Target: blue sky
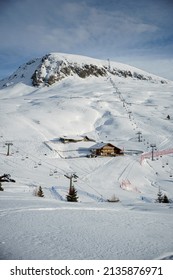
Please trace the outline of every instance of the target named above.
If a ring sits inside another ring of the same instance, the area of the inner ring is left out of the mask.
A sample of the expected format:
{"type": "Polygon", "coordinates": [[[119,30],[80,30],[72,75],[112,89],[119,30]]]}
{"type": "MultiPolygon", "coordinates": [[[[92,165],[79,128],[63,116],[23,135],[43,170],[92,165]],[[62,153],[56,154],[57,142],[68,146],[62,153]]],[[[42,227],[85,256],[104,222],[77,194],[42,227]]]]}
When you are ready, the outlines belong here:
{"type": "Polygon", "coordinates": [[[4,78],[13,72],[22,64],[33,58],[38,57],[50,52],[59,52],[84,55],[102,59],[108,59],[132,65],[142,69],[169,79],[173,80],[173,0],[62,0],[0,0],[0,78],[4,78]]]}

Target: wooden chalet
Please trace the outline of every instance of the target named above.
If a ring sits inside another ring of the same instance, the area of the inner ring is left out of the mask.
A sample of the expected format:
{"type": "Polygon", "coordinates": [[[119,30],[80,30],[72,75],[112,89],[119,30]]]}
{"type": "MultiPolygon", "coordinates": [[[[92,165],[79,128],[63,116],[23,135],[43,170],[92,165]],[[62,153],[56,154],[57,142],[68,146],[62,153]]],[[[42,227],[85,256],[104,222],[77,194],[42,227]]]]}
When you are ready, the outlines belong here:
{"type": "Polygon", "coordinates": [[[110,143],[99,143],[91,147],[91,157],[94,156],[119,156],[124,154],[123,150],[122,150],[119,148],[110,143]]]}

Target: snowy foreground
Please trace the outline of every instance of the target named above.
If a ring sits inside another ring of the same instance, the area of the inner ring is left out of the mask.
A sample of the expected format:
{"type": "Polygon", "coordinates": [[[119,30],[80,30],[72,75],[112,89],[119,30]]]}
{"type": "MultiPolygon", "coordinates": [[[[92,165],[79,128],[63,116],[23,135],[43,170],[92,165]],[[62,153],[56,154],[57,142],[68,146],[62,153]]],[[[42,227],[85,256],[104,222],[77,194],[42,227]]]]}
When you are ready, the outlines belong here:
{"type": "Polygon", "coordinates": [[[139,203],[134,203],[127,205],[122,204],[94,203],[76,203],[69,204],[51,199],[42,199],[28,198],[28,193],[22,194],[21,192],[17,194],[8,192],[6,195],[1,196],[1,230],[1,259],[151,259],[168,257],[172,257],[172,234],[173,230],[172,221],[173,215],[172,208],[158,205],[139,203]]]}
{"type": "Polygon", "coordinates": [[[4,190],[0,192],[0,259],[4,260],[15,259],[75,259],[85,260],[90,259],[120,259],[173,259],[173,145],[172,141],[173,121],[172,109],[173,105],[173,83],[169,81],[163,85],[157,78],[154,82],[114,76],[106,77],[90,77],[83,79],[74,76],[65,78],[51,86],[35,88],[27,83],[21,82],[0,89],[0,175],[9,174],[16,182],[1,183],[4,190]],[[94,139],[96,143],[110,143],[124,150],[124,156],[87,158],[91,148],[95,143],[90,141],[64,144],[58,139],[63,136],[76,137],[87,136],[94,139]],[[78,197],[78,202],[67,202],[66,197],[70,183],[67,177],[75,173],[78,177],[74,182],[78,197]],[[155,202],[159,190],[169,198],[170,203],[166,204],[155,202]],[[40,185],[44,193],[44,198],[34,197],[34,192],[40,185]],[[152,143],[157,147],[152,161],[151,157],[151,147],[152,143]],[[114,196],[118,197],[120,202],[113,203],[107,202],[114,196]],[[7,149],[7,143],[13,143],[10,147],[10,155],[6,157],[7,149]],[[142,132],[140,142],[138,136],[138,131],[142,132]],[[168,113],[171,118],[167,119],[168,113]]]}

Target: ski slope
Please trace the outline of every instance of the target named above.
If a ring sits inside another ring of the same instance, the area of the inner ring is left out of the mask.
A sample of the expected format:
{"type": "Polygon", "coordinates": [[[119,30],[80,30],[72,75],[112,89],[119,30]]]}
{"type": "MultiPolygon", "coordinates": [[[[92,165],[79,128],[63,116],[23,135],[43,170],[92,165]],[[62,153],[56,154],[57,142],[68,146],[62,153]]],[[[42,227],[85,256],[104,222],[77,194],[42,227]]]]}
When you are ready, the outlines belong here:
{"type": "Polygon", "coordinates": [[[172,139],[173,121],[172,111],[173,103],[173,83],[169,81],[163,84],[158,78],[148,81],[111,75],[104,77],[89,77],[82,79],[77,76],[67,77],[49,87],[40,87],[36,88],[23,81],[12,83],[0,90],[0,174],[11,174],[17,183],[3,183],[4,192],[0,192],[0,213],[2,228],[0,234],[0,259],[141,259],[172,258],[173,252],[172,234],[173,230],[173,219],[172,203],[166,204],[155,203],[159,188],[173,202],[173,154],[169,153],[161,156],[148,157],[141,160],[142,154],[151,153],[151,144],[156,146],[157,151],[172,149],[173,145],[172,139]],[[98,142],[110,143],[124,150],[124,155],[117,157],[104,157],[90,158],[86,157],[94,143],[90,141],[63,144],[59,139],[63,136],[87,136],[98,142]],[[70,203],[65,200],[69,186],[69,181],[65,176],[73,173],[79,177],[74,184],[79,198],[77,203],[70,203]],[[39,198],[32,195],[37,186],[42,186],[44,193],[44,198],[39,198]],[[115,195],[120,200],[117,204],[107,202],[115,195]],[[7,143],[12,143],[9,156],[7,156],[7,143]],[[141,131],[141,141],[139,142],[138,135],[141,131]],[[169,113],[170,121],[166,118],[169,113]]]}

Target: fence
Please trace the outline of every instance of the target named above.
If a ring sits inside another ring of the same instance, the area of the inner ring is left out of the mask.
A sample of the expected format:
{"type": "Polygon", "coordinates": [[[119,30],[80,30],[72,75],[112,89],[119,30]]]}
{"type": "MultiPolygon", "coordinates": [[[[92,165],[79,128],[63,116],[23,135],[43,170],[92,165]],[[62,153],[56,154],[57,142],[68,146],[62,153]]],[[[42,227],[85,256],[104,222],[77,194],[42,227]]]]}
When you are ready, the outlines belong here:
{"type": "Polygon", "coordinates": [[[122,180],[121,184],[120,182],[120,187],[124,190],[131,191],[139,193],[141,192],[136,188],[138,187],[133,186],[129,180],[128,179],[126,180],[122,180]]]}
{"type": "Polygon", "coordinates": [[[173,149],[166,149],[168,150],[154,151],[152,155],[152,152],[144,153],[142,154],[140,160],[140,164],[142,164],[143,160],[149,158],[151,158],[153,155],[153,159],[155,157],[163,156],[164,155],[173,154],[173,149]]]}

